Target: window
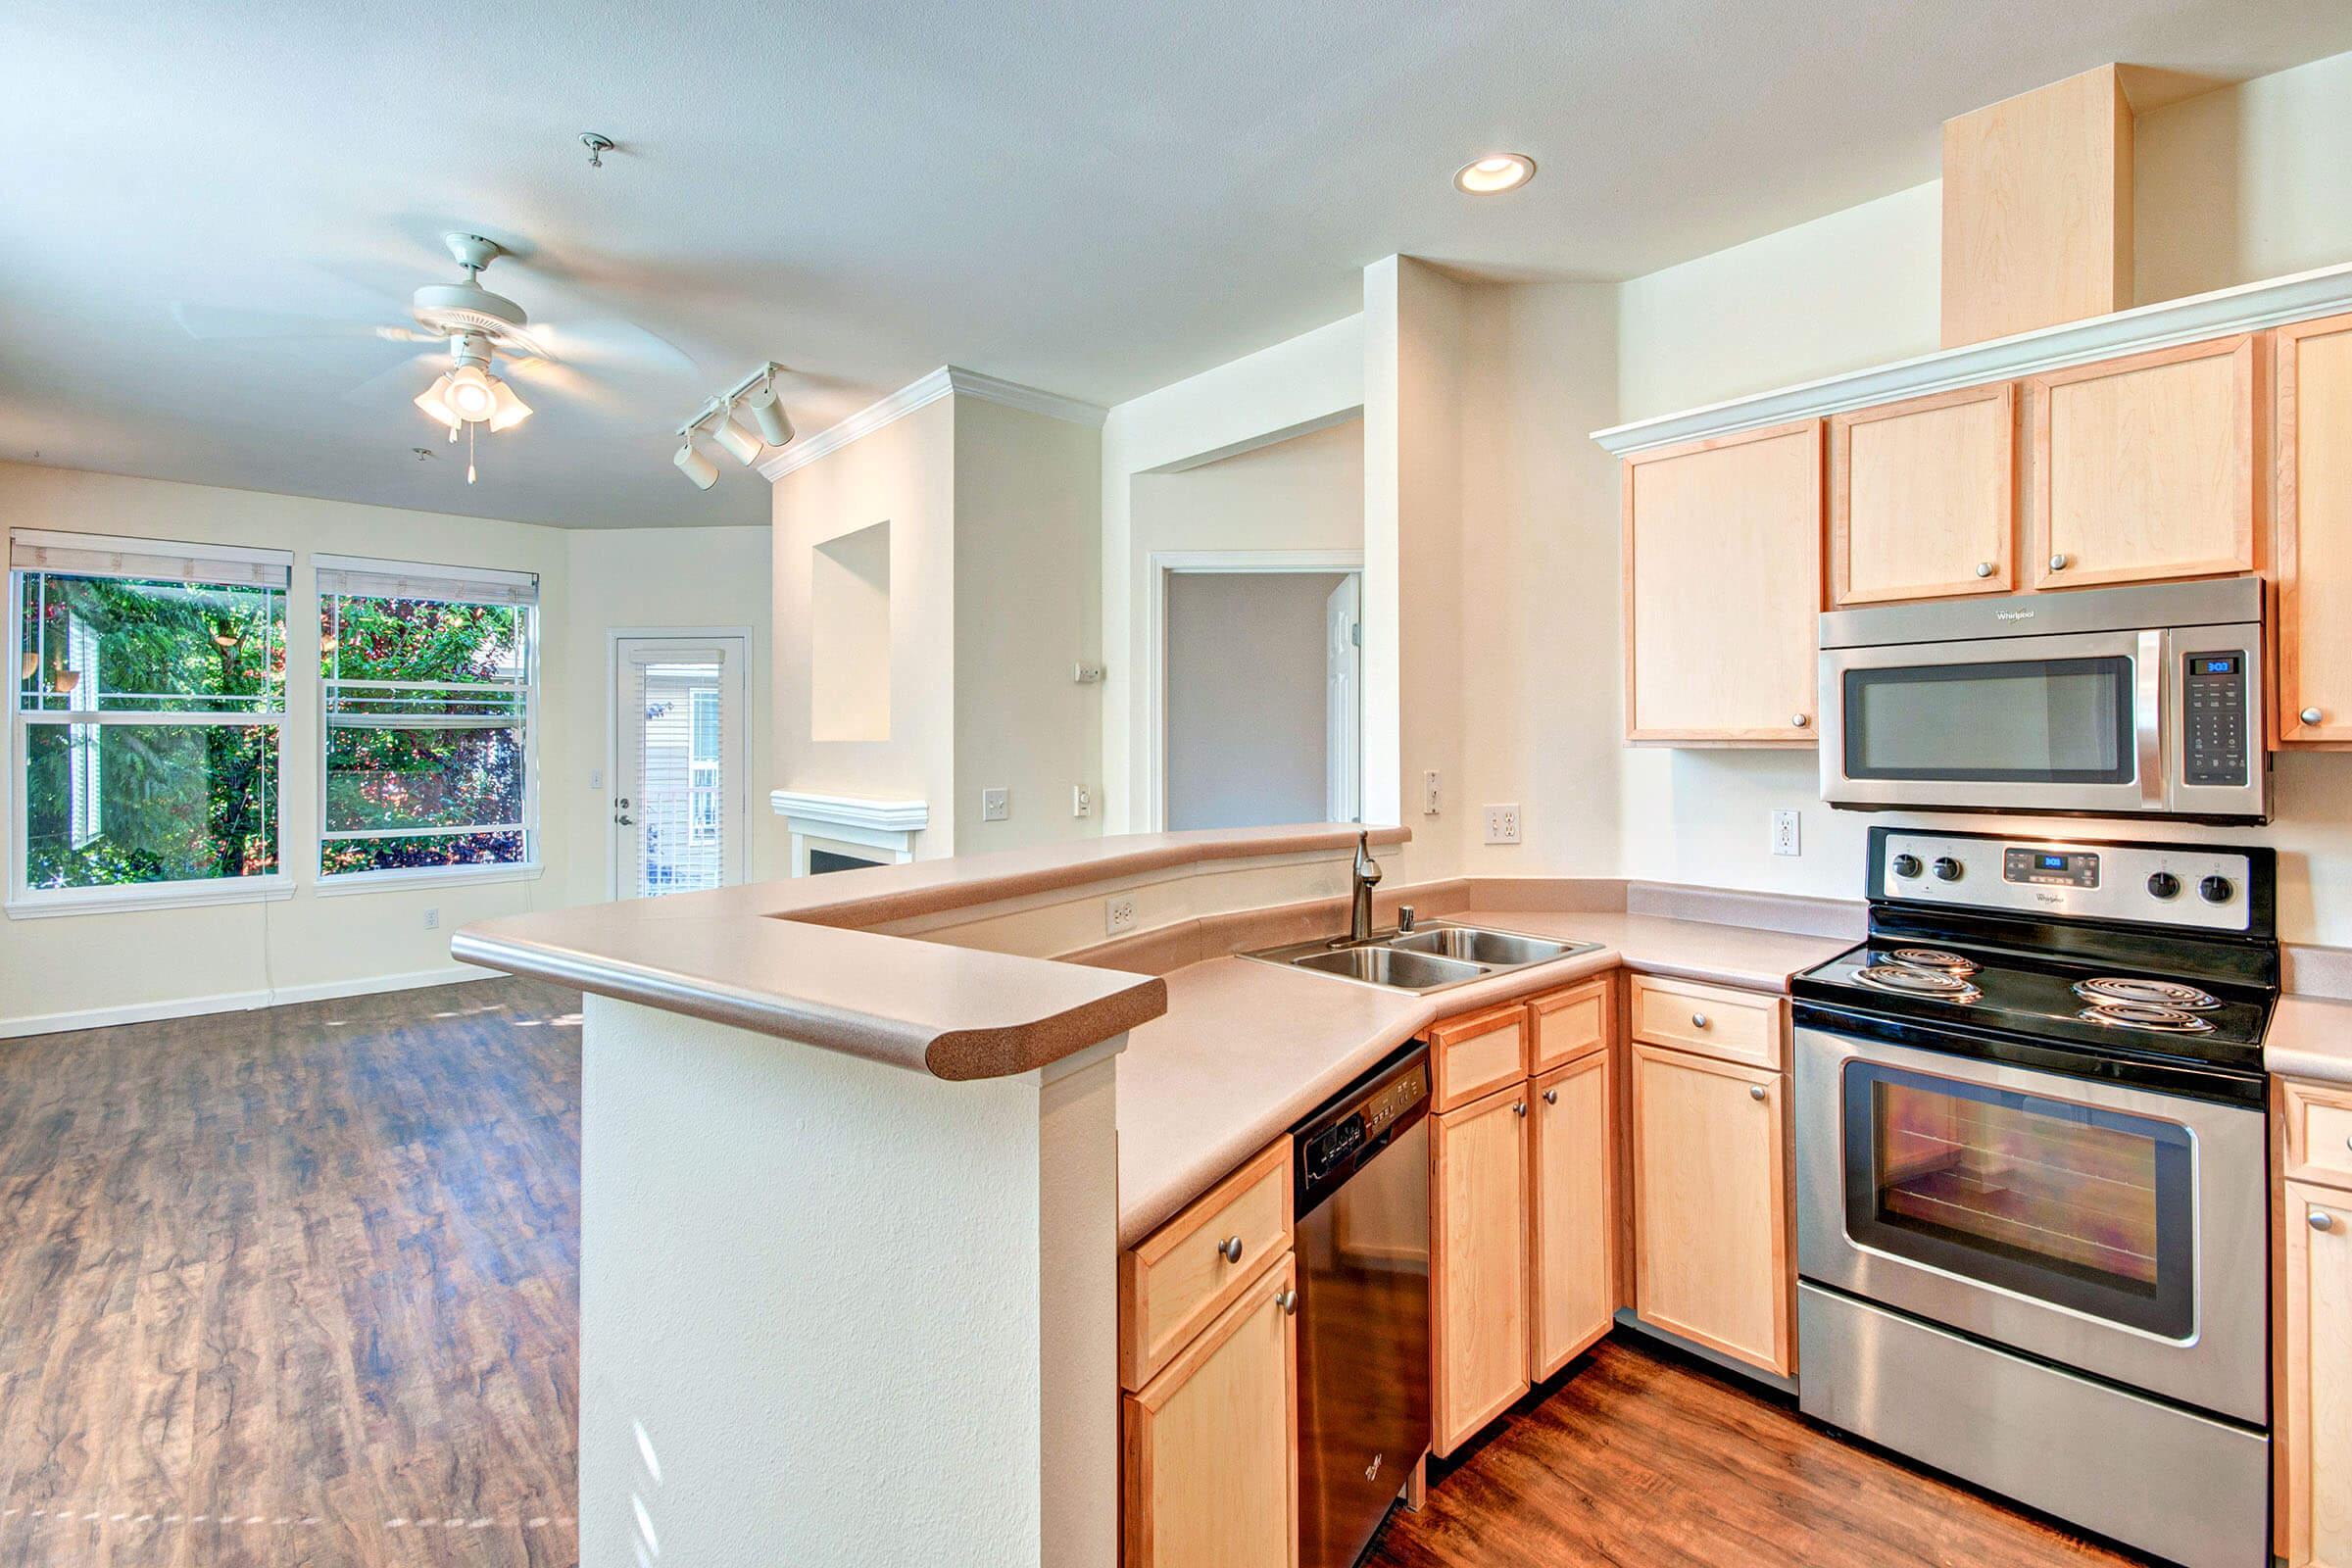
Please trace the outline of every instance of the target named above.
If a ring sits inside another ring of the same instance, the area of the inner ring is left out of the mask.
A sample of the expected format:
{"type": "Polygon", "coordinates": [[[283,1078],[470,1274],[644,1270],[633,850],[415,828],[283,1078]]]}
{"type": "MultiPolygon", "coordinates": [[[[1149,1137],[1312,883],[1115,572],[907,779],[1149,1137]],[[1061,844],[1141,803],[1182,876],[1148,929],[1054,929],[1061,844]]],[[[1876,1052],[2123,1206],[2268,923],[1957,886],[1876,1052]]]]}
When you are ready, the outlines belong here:
{"type": "Polygon", "coordinates": [[[11,769],[20,786],[11,856],[11,903],[26,906],[122,903],[127,888],[143,899],[239,897],[280,889],[280,729],[285,710],[285,618],[290,558],[285,553],[21,530],[10,538],[11,600],[19,661],[11,732],[11,769]]]}
{"type": "Polygon", "coordinates": [[[536,578],[532,575],[319,557],[318,561],[322,688],[321,876],[527,864],[535,859],[534,716],[536,697],[536,578]]]}

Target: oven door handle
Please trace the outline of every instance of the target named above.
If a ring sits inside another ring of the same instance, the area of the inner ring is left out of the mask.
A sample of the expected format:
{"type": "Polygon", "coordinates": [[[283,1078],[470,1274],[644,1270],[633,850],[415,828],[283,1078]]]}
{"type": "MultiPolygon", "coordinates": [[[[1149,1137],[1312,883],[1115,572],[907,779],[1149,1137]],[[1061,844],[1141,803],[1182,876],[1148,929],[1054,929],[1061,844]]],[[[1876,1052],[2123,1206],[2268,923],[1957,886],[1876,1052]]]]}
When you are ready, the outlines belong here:
{"type": "Polygon", "coordinates": [[[2135,763],[2143,808],[2161,812],[2168,803],[2165,770],[2165,710],[2169,633],[2159,628],[2139,631],[2134,663],[2134,698],[2133,702],[2135,763]]]}

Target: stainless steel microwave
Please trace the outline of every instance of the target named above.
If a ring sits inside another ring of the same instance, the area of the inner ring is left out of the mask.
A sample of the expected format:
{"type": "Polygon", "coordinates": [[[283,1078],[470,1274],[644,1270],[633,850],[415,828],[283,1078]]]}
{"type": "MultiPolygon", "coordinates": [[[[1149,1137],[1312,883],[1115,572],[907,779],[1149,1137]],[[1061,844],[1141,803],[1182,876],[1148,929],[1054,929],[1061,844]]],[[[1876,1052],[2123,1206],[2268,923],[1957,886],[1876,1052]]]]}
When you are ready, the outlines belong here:
{"type": "Polygon", "coordinates": [[[1843,808],[1982,810],[2262,822],[2271,815],[2271,774],[2266,739],[2265,586],[2259,578],[2232,579],[1907,604],[1829,612],[1820,617],[1819,691],[1821,782],[1825,802],[1843,808]]]}

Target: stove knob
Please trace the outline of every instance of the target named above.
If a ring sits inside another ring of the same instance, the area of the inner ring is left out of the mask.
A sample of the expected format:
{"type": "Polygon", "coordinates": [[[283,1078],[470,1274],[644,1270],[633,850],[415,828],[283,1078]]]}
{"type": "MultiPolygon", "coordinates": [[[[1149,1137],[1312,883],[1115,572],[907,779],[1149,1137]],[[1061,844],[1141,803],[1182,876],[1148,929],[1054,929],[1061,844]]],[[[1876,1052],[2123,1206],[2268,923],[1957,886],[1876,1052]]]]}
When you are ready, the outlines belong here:
{"type": "Polygon", "coordinates": [[[2230,880],[2218,875],[2211,875],[2202,879],[2198,886],[2199,895],[2206,903],[2219,905],[2226,903],[2232,897],[2234,890],[2230,880]]]}
{"type": "Polygon", "coordinates": [[[1897,877],[1906,879],[1919,877],[1923,869],[1923,863],[1916,855],[1906,853],[1897,855],[1892,861],[1892,870],[1897,877]]]}
{"type": "Polygon", "coordinates": [[[2150,875],[2147,880],[2146,887],[2149,894],[2158,899],[2169,900],[2177,896],[2181,889],[2178,877],[2168,872],[2160,871],[2150,875]]]}
{"type": "Polygon", "coordinates": [[[1942,881],[1953,882],[1960,879],[1963,869],[1961,864],[1957,859],[1950,857],[1941,857],[1935,861],[1933,868],[1936,876],[1942,881]]]}

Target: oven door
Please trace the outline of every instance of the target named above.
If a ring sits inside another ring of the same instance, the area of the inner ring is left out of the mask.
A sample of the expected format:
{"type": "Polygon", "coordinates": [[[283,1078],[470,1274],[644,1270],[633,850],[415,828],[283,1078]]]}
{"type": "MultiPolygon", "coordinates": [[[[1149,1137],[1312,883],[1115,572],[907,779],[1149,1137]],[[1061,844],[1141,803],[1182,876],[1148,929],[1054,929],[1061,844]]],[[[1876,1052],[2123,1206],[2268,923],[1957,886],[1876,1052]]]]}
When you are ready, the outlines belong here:
{"type": "Polygon", "coordinates": [[[2220,1414],[2262,1425],[2268,1408],[2266,1130],[2262,1112],[1805,1028],[1796,1031],[1798,1260],[1803,1277],[1966,1333],[2220,1414]]]}

